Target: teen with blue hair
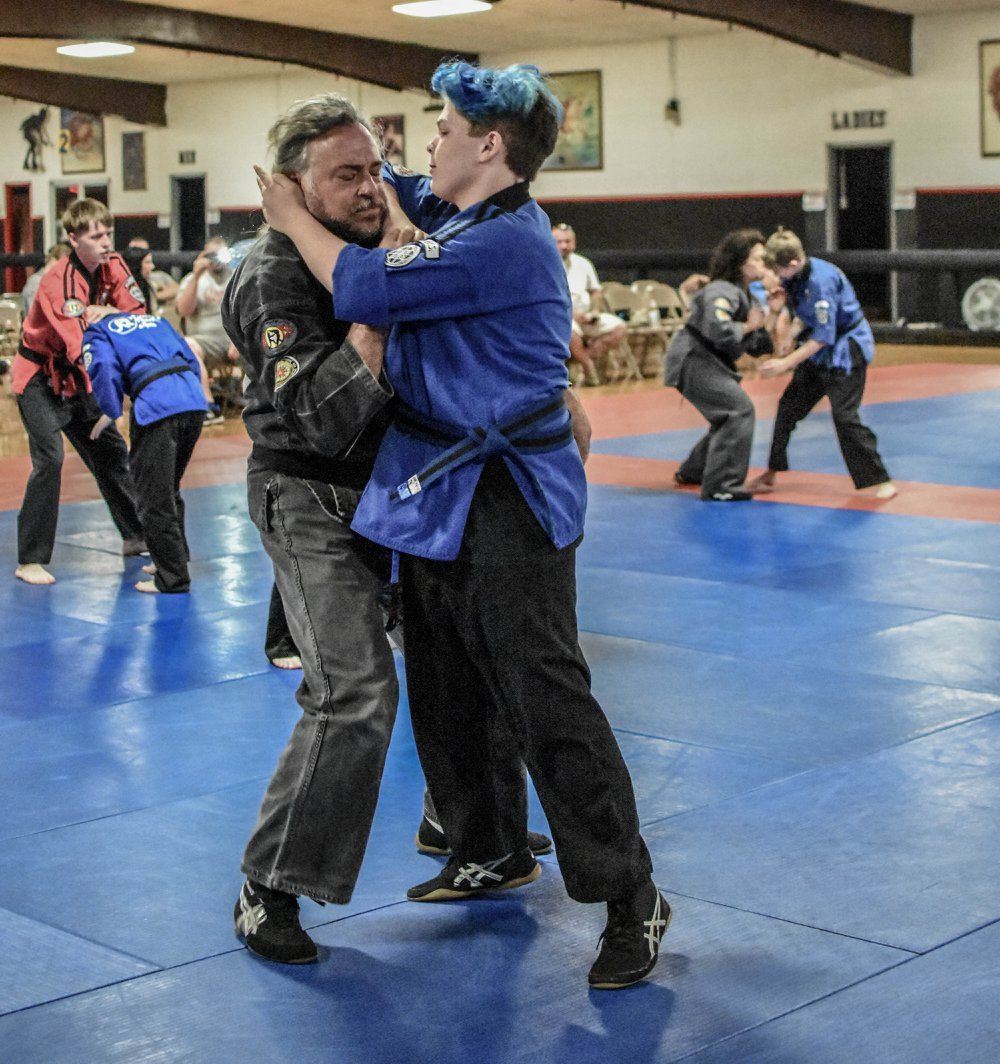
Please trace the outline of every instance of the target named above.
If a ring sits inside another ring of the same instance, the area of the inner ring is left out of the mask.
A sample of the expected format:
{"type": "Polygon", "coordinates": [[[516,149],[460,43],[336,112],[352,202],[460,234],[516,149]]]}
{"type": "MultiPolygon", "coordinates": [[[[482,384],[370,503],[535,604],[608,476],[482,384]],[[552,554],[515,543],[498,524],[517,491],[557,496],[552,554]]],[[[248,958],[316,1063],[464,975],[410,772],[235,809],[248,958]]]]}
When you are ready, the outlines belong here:
{"type": "Polygon", "coordinates": [[[336,238],[307,212],[295,182],[257,170],[268,221],[289,236],[316,277],[334,294],[338,316],[391,330],[383,367],[397,395],[397,417],[386,434],[351,528],[401,555],[403,608],[407,625],[406,672],[413,728],[425,774],[454,854],[439,875],[407,892],[413,901],[445,901],[528,884],[541,872],[526,842],[523,812],[497,806],[490,770],[496,755],[514,741],[531,774],[550,823],[567,891],[578,902],[607,902],[608,920],[588,981],[594,988],[615,989],[640,981],[652,970],[670,917],[669,906],[652,881],[650,856],[641,837],[631,780],[609,724],[590,690],[589,670],[579,647],[575,611],[575,551],[583,532],[587,485],[566,396],[571,305],[563,267],[546,218],[527,188],[555,144],[562,109],[536,67],[489,70],[454,61],[438,68],[431,83],[445,101],[429,146],[431,178],[382,170],[412,222],[431,236],[392,248],[365,249],[336,238]]]}

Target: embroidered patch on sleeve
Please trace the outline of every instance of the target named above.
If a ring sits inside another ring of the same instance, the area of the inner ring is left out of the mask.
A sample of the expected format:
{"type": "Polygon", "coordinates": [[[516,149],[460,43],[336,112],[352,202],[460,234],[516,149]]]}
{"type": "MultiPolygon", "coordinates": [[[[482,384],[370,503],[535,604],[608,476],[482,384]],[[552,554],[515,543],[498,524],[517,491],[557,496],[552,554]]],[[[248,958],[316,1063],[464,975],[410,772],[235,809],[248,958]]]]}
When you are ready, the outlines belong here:
{"type": "Polygon", "coordinates": [[[282,319],[273,319],[265,322],[262,328],[260,339],[261,345],[266,352],[273,353],[291,345],[297,335],[297,328],[292,322],[282,319]]]}
{"type": "Polygon", "coordinates": [[[385,258],[385,266],[391,268],[397,268],[406,266],[415,260],[420,254],[422,249],[420,245],[416,243],[409,243],[388,252],[385,258]]]}
{"type": "Polygon", "coordinates": [[[130,278],[129,282],[126,287],[130,295],[138,302],[143,303],[145,302],[143,294],[140,288],[134,278],[130,278]]]}
{"type": "Polygon", "coordinates": [[[66,317],[81,317],[85,311],[85,306],[79,299],[71,298],[65,301],[61,309],[61,313],[66,317]]]}
{"type": "Polygon", "coordinates": [[[732,321],[733,307],[729,300],[724,297],[718,297],[713,300],[713,306],[715,309],[715,318],[720,321],[732,321]]]}
{"type": "Polygon", "coordinates": [[[82,349],[82,361],[85,370],[89,371],[92,364],[93,358],[92,346],[89,343],[85,343],[82,349]]]}
{"type": "Polygon", "coordinates": [[[399,164],[394,164],[392,167],[392,172],[398,176],[409,177],[417,176],[414,170],[399,164]]]}
{"type": "Polygon", "coordinates": [[[299,372],[300,367],[298,361],[290,356],[279,358],[275,365],[275,391],[279,390],[289,380],[299,372]]]}
{"type": "Polygon", "coordinates": [[[826,325],[830,319],[830,303],[826,300],[820,300],[815,303],[814,307],[817,323],[821,325],[826,325]]]}

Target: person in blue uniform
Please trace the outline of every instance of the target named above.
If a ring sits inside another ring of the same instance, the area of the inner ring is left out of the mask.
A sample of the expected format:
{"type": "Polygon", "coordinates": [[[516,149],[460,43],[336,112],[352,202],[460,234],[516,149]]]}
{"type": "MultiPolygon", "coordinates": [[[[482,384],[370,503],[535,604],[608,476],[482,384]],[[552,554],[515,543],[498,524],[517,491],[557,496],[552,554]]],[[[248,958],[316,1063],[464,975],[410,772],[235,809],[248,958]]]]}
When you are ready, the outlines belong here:
{"type": "MultiPolygon", "coordinates": [[[[592,987],[614,989],[638,982],[652,970],[671,911],[652,880],[650,857],[640,834],[631,780],[609,724],[590,690],[589,672],[578,643],[575,610],[575,550],[583,531],[587,486],[565,399],[571,302],[548,219],[531,197],[528,185],[555,144],[562,109],[535,67],[484,70],[456,61],[437,68],[431,86],[445,98],[430,152],[431,194],[458,209],[427,237],[387,251],[344,244],[308,215],[294,181],[257,171],[267,218],[292,239],[317,279],[332,290],[339,315],[377,327],[391,326],[384,366],[399,403],[351,526],[401,556],[408,693],[418,751],[453,854],[439,875],[407,892],[413,901],[442,901],[527,884],[541,873],[527,843],[523,820],[491,800],[492,753],[514,740],[531,774],[552,828],[567,892],[579,902],[607,902],[609,918],[588,980],[592,987]]],[[[412,221],[419,226],[431,213],[424,195],[412,221]]]]}
{"type": "Polygon", "coordinates": [[[878,450],[876,434],[860,420],[859,410],[865,388],[867,368],[874,355],[874,337],[849,280],[839,268],[824,260],[806,254],[800,239],[791,231],[780,227],[767,241],[766,250],[785,289],[789,308],[802,325],[792,353],[765,361],[759,371],[765,379],[793,370],[792,378],[781,397],[775,419],[768,469],[749,484],[754,492],[774,489],[777,473],[789,469],[787,450],[793,429],[825,395],[829,399],[840,449],[855,487],[883,500],[898,494],[878,450]]]}
{"type": "Polygon", "coordinates": [[[152,580],[138,582],[135,586],[140,592],[184,593],[190,589],[189,552],[184,527],[184,504],[180,491],[181,480],[200,436],[207,406],[202,390],[198,360],[179,333],[166,320],[151,314],[113,314],[88,327],[83,337],[83,360],[102,414],[93,431],[94,437],[121,416],[124,394],[132,399],[129,461],[136,487],[137,505],[150,555],[152,580]]]}
{"type": "Polygon", "coordinates": [[[700,485],[702,499],[710,501],[741,501],[753,498],[745,483],[756,421],[753,404],[740,384],[741,377],[734,366],[743,353],[758,356],[770,353],[774,348],[766,326],[775,324],[781,308],[767,309],[748,293],[751,285],[761,282],[764,274],[764,235],[755,229],[740,229],[727,234],[713,252],[709,266],[710,281],[692,299],[688,320],[671,341],[665,361],[665,383],[678,389],[709,422],[710,427],[673,476],[678,486],[700,485]]]}

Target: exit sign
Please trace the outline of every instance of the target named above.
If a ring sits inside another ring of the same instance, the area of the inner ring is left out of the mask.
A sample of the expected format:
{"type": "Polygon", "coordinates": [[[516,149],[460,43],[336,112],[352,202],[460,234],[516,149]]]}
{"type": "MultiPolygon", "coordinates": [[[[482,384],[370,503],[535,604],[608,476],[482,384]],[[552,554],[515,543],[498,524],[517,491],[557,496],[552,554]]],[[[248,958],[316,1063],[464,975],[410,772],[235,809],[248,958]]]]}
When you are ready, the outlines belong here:
{"type": "Polygon", "coordinates": [[[193,150],[179,151],[179,164],[194,164],[196,161],[196,152],[193,150]]]}

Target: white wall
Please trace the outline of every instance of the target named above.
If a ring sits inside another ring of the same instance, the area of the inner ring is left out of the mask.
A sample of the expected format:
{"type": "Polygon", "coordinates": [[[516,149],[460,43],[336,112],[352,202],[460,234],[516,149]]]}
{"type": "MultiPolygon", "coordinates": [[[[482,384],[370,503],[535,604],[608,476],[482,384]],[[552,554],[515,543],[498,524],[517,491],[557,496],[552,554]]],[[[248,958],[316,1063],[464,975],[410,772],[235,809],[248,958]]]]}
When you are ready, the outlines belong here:
{"type": "MultiPolygon", "coordinates": [[[[980,158],[978,41],[1000,35],[1000,17],[996,11],[914,19],[914,77],[890,76],[748,31],[679,38],[674,45],[676,68],[671,79],[667,41],[543,53],[532,58],[547,70],[603,69],[605,169],[601,172],[543,173],[534,190],[541,197],[761,191],[823,190],[827,183],[827,145],[893,141],[896,187],[1000,186],[1000,158],[980,158]],[[831,111],[887,110],[888,127],[876,131],[832,131],[831,111]],[[675,127],[664,118],[664,104],[675,92],[681,103],[682,124],[675,127]]],[[[524,58],[507,54],[487,57],[503,64],[524,58]]]]}
{"type": "MultiPolygon", "coordinates": [[[[996,11],[918,17],[914,29],[915,75],[911,78],[889,76],[747,31],[679,38],[671,47],[666,39],[600,48],[573,48],[529,54],[484,54],[483,63],[500,64],[529,59],[552,71],[600,68],[603,72],[605,168],[599,172],[543,173],[534,187],[539,197],[651,195],[677,193],[822,190],[826,185],[826,144],[893,141],[896,188],[947,186],[1000,187],[1000,159],[979,157],[978,41],[999,36],[996,11]],[[870,131],[831,131],[831,111],[886,109],[888,127],[870,131]],[[681,100],[682,123],[678,128],[664,120],[663,105],[674,94],[681,100]]],[[[436,116],[422,112],[428,97],[414,93],[400,93],[316,73],[296,71],[274,77],[173,85],[168,92],[168,129],[147,128],[148,192],[124,192],[121,188],[121,131],[142,128],[113,117],[105,118],[107,173],[114,213],[169,212],[169,174],[206,173],[209,208],[249,206],[258,200],[250,163],[263,160],[266,128],[291,101],[331,88],[350,96],[368,113],[405,113],[408,163],[420,169],[436,116]],[[176,162],[180,150],[195,150],[197,163],[183,167],[176,162]]],[[[32,176],[21,169],[24,147],[17,126],[37,105],[5,99],[0,100],[0,173],[5,181],[31,181],[33,214],[47,216],[46,243],[53,239],[49,215],[49,181],[61,178],[56,150],[46,149],[47,174],[32,176]]],[[[57,137],[58,109],[52,108],[48,128],[57,137]]]]}

